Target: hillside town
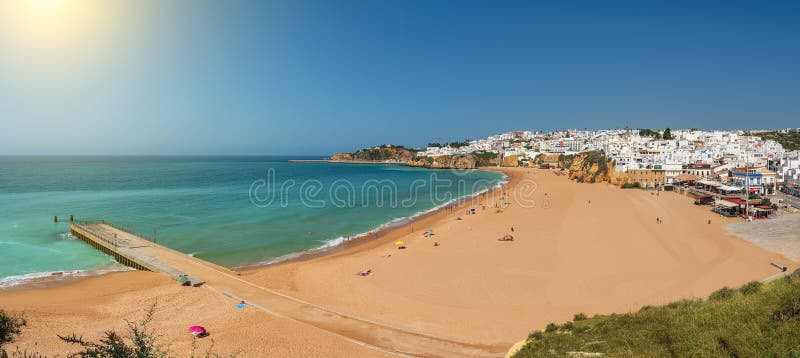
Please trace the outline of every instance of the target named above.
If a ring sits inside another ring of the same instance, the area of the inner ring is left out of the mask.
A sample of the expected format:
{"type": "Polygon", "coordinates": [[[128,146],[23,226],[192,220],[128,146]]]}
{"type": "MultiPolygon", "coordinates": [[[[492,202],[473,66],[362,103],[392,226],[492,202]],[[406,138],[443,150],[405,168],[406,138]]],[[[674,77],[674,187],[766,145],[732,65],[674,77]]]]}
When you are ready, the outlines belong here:
{"type": "MultiPolygon", "coordinates": [[[[572,155],[594,151],[601,153],[612,162],[614,172],[625,174],[626,181],[644,189],[688,191],[701,202],[710,202],[720,214],[729,216],[744,215],[744,209],[754,218],[769,216],[772,211],[772,203],[762,198],[780,196],[777,202],[800,207],[798,179],[800,175],[800,150],[787,151],[779,142],[759,137],[760,131],[708,131],[693,129],[660,130],[634,129],[611,129],[607,130],[570,130],[546,133],[526,131],[517,131],[490,136],[484,139],[447,144],[432,143],[415,154],[420,157],[434,157],[478,153],[496,153],[499,163],[507,164],[510,158],[515,158],[519,166],[537,165],[546,167],[555,163],[534,163],[537,156],[572,155]],[[748,198],[758,201],[750,206],[744,193],[749,193],[748,198]]],[[[782,129],[780,133],[798,133],[800,129],[782,129]]]]}

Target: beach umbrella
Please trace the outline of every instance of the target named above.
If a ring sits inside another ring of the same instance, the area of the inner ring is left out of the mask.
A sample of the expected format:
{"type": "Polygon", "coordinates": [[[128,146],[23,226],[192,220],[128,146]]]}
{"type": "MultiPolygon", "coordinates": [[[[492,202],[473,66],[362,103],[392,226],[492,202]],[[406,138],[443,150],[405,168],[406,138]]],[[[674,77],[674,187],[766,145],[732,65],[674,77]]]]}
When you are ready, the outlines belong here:
{"type": "Polygon", "coordinates": [[[177,277],[177,282],[183,283],[187,281],[188,277],[185,275],[181,275],[177,277]]]}
{"type": "Polygon", "coordinates": [[[402,241],[397,241],[396,240],[395,245],[402,245],[405,243],[402,241]]]}
{"type": "Polygon", "coordinates": [[[509,234],[506,234],[503,238],[507,240],[513,239],[513,236],[509,234]]]}
{"type": "Polygon", "coordinates": [[[198,325],[189,327],[189,332],[195,336],[200,335],[206,332],[205,328],[201,326],[196,326],[198,325]]]}
{"type": "Polygon", "coordinates": [[[431,228],[427,228],[426,231],[430,233],[433,233],[433,229],[431,228]]]}

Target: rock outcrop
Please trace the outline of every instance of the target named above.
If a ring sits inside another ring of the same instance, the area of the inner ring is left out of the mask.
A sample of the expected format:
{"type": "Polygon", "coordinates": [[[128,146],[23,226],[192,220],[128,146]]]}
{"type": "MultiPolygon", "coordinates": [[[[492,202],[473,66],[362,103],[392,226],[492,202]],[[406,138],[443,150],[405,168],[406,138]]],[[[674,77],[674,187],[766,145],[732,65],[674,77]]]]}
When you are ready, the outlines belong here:
{"type": "Polygon", "coordinates": [[[479,158],[471,154],[466,154],[464,155],[451,155],[432,157],[419,157],[414,161],[407,163],[410,166],[438,169],[472,169],[478,167],[479,158]]]}
{"type": "Polygon", "coordinates": [[[534,164],[554,163],[558,169],[566,170],[570,179],[582,182],[592,183],[607,182],[614,185],[621,185],[627,183],[629,179],[626,173],[620,173],[616,172],[614,163],[601,153],[596,151],[591,151],[573,155],[561,155],[545,154],[538,156],[534,159],[534,164]]]}
{"type": "Polygon", "coordinates": [[[384,145],[379,147],[367,148],[359,150],[354,153],[339,153],[332,156],[329,160],[336,161],[358,161],[391,162],[395,162],[406,163],[412,161],[415,155],[415,153],[410,150],[400,146],[384,145]]]}
{"type": "Polygon", "coordinates": [[[503,161],[502,166],[507,167],[518,167],[519,165],[519,160],[520,156],[518,155],[511,155],[503,157],[503,161]]]}
{"type": "Polygon", "coordinates": [[[354,156],[350,153],[339,153],[330,157],[329,159],[333,161],[352,161],[354,156]]]}
{"type": "MultiPolygon", "coordinates": [[[[405,148],[401,146],[383,145],[384,146],[362,149],[352,153],[339,153],[330,157],[329,160],[347,162],[347,161],[384,163],[388,162],[405,164],[409,166],[438,169],[471,169],[483,166],[496,166],[498,162],[496,153],[478,153],[470,154],[448,155],[433,157],[420,157],[416,156],[416,152],[405,148]]],[[[515,156],[513,161],[516,166],[517,161],[515,156]]]]}
{"type": "Polygon", "coordinates": [[[569,178],[582,182],[594,183],[605,182],[620,186],[630,181],[627,173],[617,172],[615,169],[615,163],[599,152],[592,151],[578,154],[572,158],[569,168],[569,178]]]}

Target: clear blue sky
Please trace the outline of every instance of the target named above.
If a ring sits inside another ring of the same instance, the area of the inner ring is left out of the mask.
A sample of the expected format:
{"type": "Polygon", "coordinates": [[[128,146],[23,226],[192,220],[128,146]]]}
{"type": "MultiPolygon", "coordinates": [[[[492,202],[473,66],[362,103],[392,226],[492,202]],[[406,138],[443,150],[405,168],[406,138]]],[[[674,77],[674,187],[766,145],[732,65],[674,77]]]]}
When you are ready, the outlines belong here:
{"type": "Polygon", "coordinates": [[[19,0],[37,3],[0,10],[0,154],[328,154],[383,143],[422,145],[430,141],[464,140],[517,129],[609,128],[626,127],[777,128],[800,125],[800,2],[782,1],[629,1],[476,2],[462,1],[186,1],[19,0]]]}

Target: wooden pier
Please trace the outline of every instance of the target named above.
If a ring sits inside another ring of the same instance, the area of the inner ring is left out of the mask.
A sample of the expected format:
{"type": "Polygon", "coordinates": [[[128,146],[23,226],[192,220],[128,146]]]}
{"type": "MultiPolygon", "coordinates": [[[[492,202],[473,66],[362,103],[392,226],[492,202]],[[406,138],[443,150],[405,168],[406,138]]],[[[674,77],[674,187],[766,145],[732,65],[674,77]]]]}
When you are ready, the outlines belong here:
{"type": "Polygon", "coordinates": [[[201,279],[190,275],[172,264],[176,259],[201,261],[205,265],[214,265],[168,248],[122,228],[100,221],[88,223],[71,223],[71,231],[74,236],[112,257],[121,264],[140,270],[159,272],[167,275],[177,280],[181,276],[186,277],[184,281],[193,286],[199,286],[205,282],[201,279]]]}
{"type": "Polygon", "coordinates": [[[484,357],[499,357],[508,349],[504,346],[490,346],[454,340],[450,338],[431,335],[409,328],[390,325],[317,305],[258,284],[234,271],[160,245],[145,237],[105,222],[101,222],[75,223],[71,225],[72,234],[101,251],[110,255],[121,263],[138,269],[164,273],[174,279],[185,274],[194,286],[203,284],[202,289],[212,290],[232,299],[232,303],[246,300],[250,307],[271,315],[290,319],[310,325],[340,336],[349,341],[386,354],[401,356],[484,357]]]}

